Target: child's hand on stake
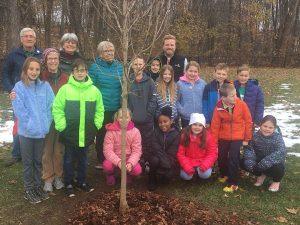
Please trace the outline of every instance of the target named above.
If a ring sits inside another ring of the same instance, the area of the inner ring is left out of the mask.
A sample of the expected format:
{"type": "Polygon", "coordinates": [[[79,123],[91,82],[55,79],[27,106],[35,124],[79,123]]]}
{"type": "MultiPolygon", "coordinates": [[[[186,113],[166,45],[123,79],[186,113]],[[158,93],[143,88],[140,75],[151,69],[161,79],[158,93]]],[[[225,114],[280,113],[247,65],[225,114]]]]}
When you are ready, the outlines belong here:
{"type": "Polygon", "coordinates": [[[130,172],[132,171],[132,167],[133,167],[131,163],[127,163],[126,166],[127,171],[130,172]]]}

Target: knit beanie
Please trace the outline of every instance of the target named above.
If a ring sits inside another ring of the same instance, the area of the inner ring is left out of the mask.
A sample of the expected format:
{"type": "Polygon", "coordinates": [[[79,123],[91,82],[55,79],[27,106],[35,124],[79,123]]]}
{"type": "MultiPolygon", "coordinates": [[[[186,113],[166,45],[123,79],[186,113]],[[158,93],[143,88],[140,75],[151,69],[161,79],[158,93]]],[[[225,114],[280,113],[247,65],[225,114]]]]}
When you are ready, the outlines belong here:
{"type": "Polygon", "coordinates": [[[204,127],[206,123],[206,122],[205,118],[203,114],[196,113],[192,113],[190,117],[189,125],[191,125],[195,123],[199,123],[203,125],[204,127]]]}
{"type": "Polygon", "coordinates": [[[46,64],[46,60],[49,53],[54,52],[59,54],[59,51],[57,49],[53,48],[48,48],[44,50],[41,63],[44,65],[46,64]]]}
{"type": "Polygon", "coordinates": [[[161,111],[160,115],[163,115],[169,117],[171,120],[172,118],[172,108],[170,106],[166,106],[162,108],[161,111]]]}

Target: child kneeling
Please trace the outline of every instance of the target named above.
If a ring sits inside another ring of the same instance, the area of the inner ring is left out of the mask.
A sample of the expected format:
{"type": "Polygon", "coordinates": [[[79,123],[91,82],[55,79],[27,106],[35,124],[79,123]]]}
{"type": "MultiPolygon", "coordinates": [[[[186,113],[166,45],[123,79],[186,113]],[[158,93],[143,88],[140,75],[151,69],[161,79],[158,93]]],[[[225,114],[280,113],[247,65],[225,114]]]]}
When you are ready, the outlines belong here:
{"type": "Polygon", "coordinates": [[[275,131],[277,124],[275,117],[268,115],[262,119],[261,123],[260,128],[254,135],[252,140],[249,146],[245,147],[244,154],[244,166],[247,171],[251,172],[255,175],[258,176],[256,181],[255,186],[261,186],[267,176],[272,178],[273,181],[269,187],[269,191],[276,192],[278,191],[280,186],[280,182],[284,175],[285,171],[285,159],[286,153],[285,144],[282,137],[280,133],[275,131]]]}
{"type": "MultiPolygon", "coordinates": [[[[106,133],[103,146],[103,151],[105,158],[103,165],[103,169],[106,174],[106,181],[107,185],[115,185],[116,181],[115,174],[115,169],[117,168],[121,169],[121,131],[122,113],[122,109],[119,109],[115,116],[114,122],[106,125],[107,132],[106,133]]],[[[126,169],[128,174],[127,177],[127,183],[130,183],[132,176],[136,176],[141,175],[142,169],[139,163],[138,163],[142,154],[141,135],[138,129],[134,125],[131,119],[130,111],[128,109],[126,119],[127,126],[126,137],[126,169]]]]}
{"type": "Polygon", "coordinates": [[[196,113],[192,113],[189,122],[189,126],[185,128],[182,132],[179,149],[177,155],[178,160],[181,168],[180,175],[182,179],[187,180],[191,180],[195,172],[197,171],[198,176],[203,179],[206,179],[210,177],[212,172],[212,168],[217,158],[218,151],[216,141],[210,133],[205,127],[206,122],[203,114],[196,113]]]}

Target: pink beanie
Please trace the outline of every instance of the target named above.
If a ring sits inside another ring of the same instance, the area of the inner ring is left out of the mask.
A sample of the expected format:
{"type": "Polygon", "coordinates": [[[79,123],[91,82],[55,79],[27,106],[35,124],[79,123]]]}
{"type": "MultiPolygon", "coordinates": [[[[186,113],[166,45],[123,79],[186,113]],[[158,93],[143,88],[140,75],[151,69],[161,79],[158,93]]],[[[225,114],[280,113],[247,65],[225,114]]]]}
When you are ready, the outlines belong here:
{"type": "Polygon", "coordinates": [[[42,61],[41,61],[44,66],[46,64],[46,60],[49,53],[54,52],[58,53],[59,55],[59,51],[57,49],[53,48],[48,48],[43,51],[42,61]]]}

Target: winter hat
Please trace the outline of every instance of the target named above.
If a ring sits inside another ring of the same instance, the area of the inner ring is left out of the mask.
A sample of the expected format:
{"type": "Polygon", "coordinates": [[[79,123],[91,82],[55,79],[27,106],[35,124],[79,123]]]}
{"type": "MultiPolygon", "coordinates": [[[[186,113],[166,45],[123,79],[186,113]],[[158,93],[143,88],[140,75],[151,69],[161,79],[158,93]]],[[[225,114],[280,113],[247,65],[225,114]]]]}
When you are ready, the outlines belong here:
{"type": "Polygon", "coordinates": [[[166,106],[162,108],[161,111],[160,115],[163,115],[169,117],[171,120],[172,118],[172,108],[170,106],[166,106]]]}
{"type": "Polygon", "coordinates": [[[199,123],[203,125],[204,127],[206,123],[206,122],[205,118],[203,114],[196,113],[192,113],[190,117],[190,120],[189,125],[191,125],[195,123],[199,123]]]}
{"type": "Polygon", "coordinates": [[[48,48],[44,50],[41,62],[44,66],[46,64],[46,60],[49,53],[54,52],[58,53],[59,55],[59,51],[57,49],[53,48],[48,48]]]}

